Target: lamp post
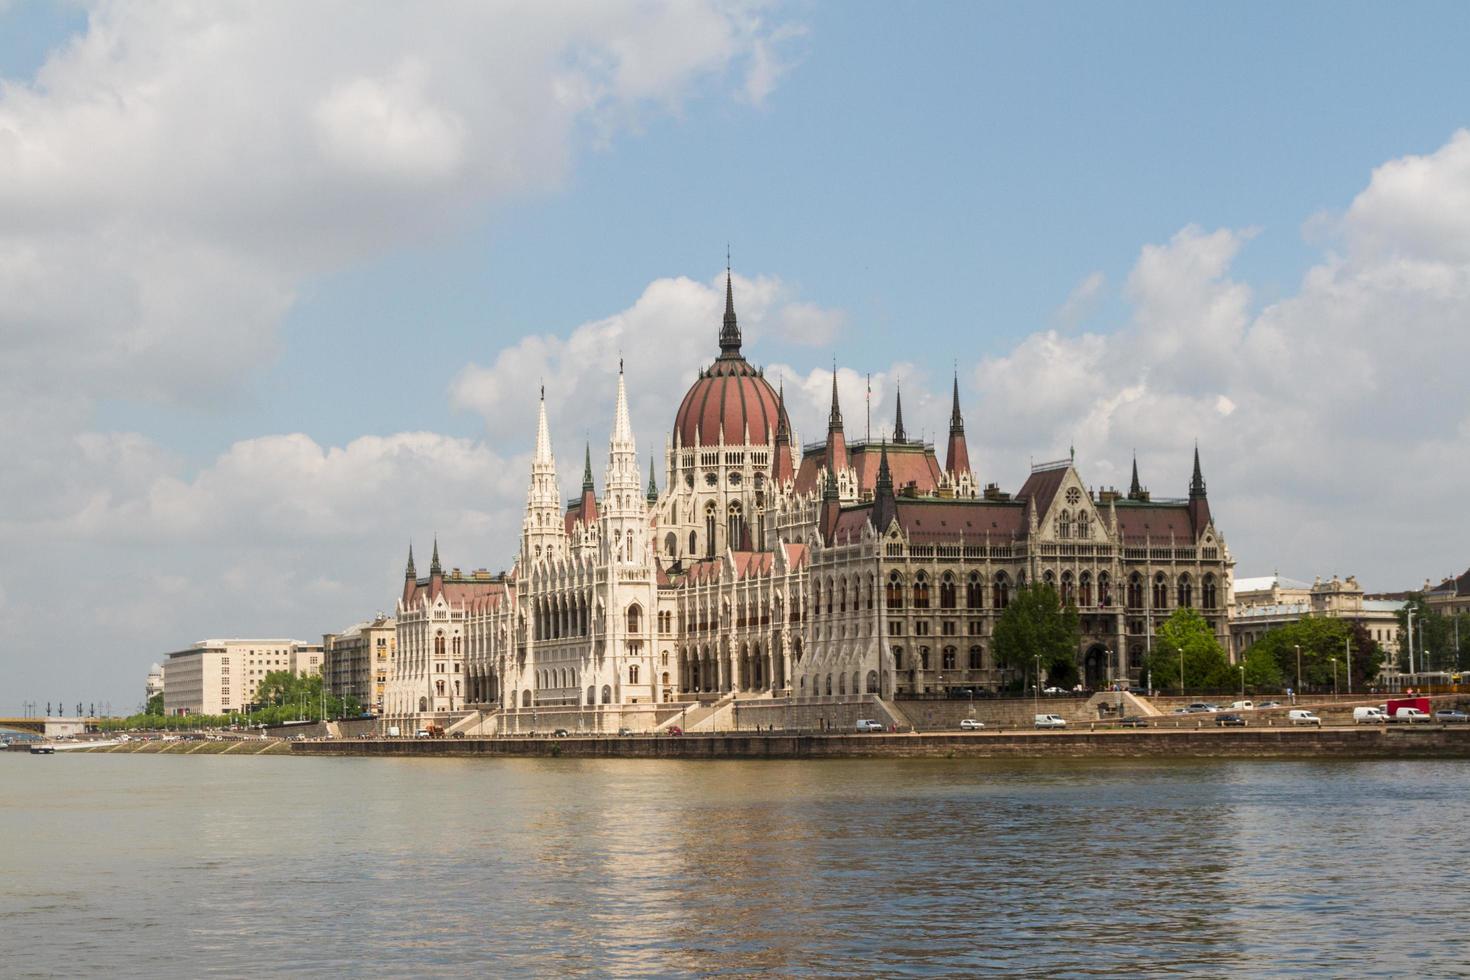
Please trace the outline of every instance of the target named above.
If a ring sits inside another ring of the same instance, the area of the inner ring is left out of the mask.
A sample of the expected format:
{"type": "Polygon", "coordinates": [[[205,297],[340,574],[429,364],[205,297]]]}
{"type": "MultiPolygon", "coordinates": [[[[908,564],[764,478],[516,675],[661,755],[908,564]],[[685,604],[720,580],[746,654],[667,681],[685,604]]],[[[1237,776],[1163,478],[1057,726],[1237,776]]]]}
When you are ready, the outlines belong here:
{"type": "Polygon", "coordinates": [[[1238,667],[1240,674],[1240,682],[1241,700],[1244,701],[1245,697],[1245,666],[1242,662],[1238,667]]]}
{"type": "Polygon", "coordinates": [[[1302,689],[1302,678],[1301,655],[1300,644],[1294,644],[1296,653],[1297,667],[1297,678],[1296,691],[1294,694],[1293,703],[1295,703],[1295,697],[1302,689]]]}
{"type": "Polygon", "coordinates": [[[1333,674],[1333,689],[1334,697],[1336,697],[1338,693],[1337,682],[1336,659],[1335,656],[1329,659],[1331,659],[1333,674]]]}
{"type": "Polygon", "coordinates": [[[1345,637],[1345,658],[1346,684],[1347,692],[1350,696],[1352,692],[1351,642],[1352,635],[1351,632],[1345,637]]]}
{"type": "Polygon", "coordinates": [[[1409,674],[1412,675],[1414,671],[1413,623],[1414,613],[1412,605],[1406,609],[1407,619],[1407,623],[1406,638],[1408,646],[1408,656],[1409,674]]]}
{"type": "Polygon", "coordinates": [[[1040,672],[1041,658],[1038,654],[1035,658],[1036,667],[1034,689],[1034,697],[1035,713],[1039,715],[1040,672]]]}

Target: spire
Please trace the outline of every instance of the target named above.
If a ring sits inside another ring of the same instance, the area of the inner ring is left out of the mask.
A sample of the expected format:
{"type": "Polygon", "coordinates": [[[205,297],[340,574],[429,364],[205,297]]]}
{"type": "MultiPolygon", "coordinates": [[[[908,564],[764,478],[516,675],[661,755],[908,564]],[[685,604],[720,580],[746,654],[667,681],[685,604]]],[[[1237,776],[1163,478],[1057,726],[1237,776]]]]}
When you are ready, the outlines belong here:
{"type": "Polygon", "coordinates": [[[874,500],[871,518],[875,531],[880,534],[885,532],[896,516],[896,502],[892,477],[886,450],[886,439],[881,443],[879,467],[874,490],[874,500]]]}
{"type": "Polygon", "coordinates": [[[953,382],[952,405],[948,444],[946,456],[946,471],[957,484],[961,477],[971,472],[965,435],[963,418],[960,409],[958,385],[958,373],[956,368],[953,382]]]}
{"type": "Polygon", "coordinates": [[[954,376],[953,387],[952,410],[950,424],[950,433],[963,432],[964,426],[963,418],[961,413],[958,388],[958,377],[957,370],[954,376]]]}
{"type": "Polygon", "coordinates": [[[620,360],[619,371],[615,420],[612,441],[616,448],[631,447],[633,443],[633,437],[628,406],[622,365],[620,360]]]}
{"type": "Polygon", "coordinates": [[[901,388],[896,385],[896,414],[895,423],[893,431],[893,441],[897,444],[901,444],[906,441],[902,415],[901,392],[901,388]]]}
{"type": "Polygon", "coordinates": [[[416,572],[412,546],[411,542],[409,543],[407,563],[405,573],[405,578],[410,580],[416,578],[416,572]]]}
{"type": "Polygon", "coordinates": [[[733,302],[733,288],[727,253],[727,280],[726,303],[722,328],[719,337],[720,348],[722,357],[740,357],[741,337],[733,302]]]}
{"type": "Polygon", "coordinates": [[[875,496],[886,495],[891,498],[894,490],[893,483],[886,450],[886,439],[881,443],[879,467],[875,485],[875,496]]]}
{"type": "Polygon", "coordinates": [[[542,384],[538,409],[538,423],[535,452],[533,458],[533,463],[552,463],[551,445],[545,405],[545,392],[542,384]]]}
{"type": "Polygon", "coordinates": [[[826,472],[826,479],[824,483],[823,496],[823,500],[837,500],[839,496],[839,490],[836,475],[833,470],[829,469],[826,472]]]}
{"type": "Polygon", "coordinates": [[[656,503],[658,499],[658,490],[655,478],[654,459],[651,456],[649,467],[649,478],[647,492],[647,499],[650,504],[656,503]]]}
{"type": "Polygon", "coordinates": [[[1189,493],[1191,497],[1204,497],[1206,493],[1206,486],[1202,474],[1197,442],[1194,449],[1193,472],[1189,493]]]}
{"type": "Polygon", "coordinates": [[[1134,452],[1132,466],[1132,474],[1130,487],[1128,495],[1130,499],[1140,499],[1142,495],[1142,488],[1139,477],[1136,455],[1136,451],[1134,452]]]}
{"type": "Polygon", "coordinates": [[[442,570],[437,545],[437,534],[434,539],[434,543],[430,569],[430,575],[442,575],[442,570]]]}
{"type": "Polygon", "coordinates": [[[778,442],[785,440],[789,442],[790,434],[786,410],[784,403],[784,377],[780,383],[778,390],[778,415],[776,435],[778,442]]]}
{"type": "Polygon", "coordinates": [[[829,414],[829,431],[842,431],[843,425],[843,420],[839,402],[836,365],[834,360],[832,378],[832,385],[831,408],[829,414]]]}
{"type": "Polygon", "coordinates": [[[591,467],[590,456],[590,441],[586,443],[585,451],[584,474],[582,487],[584,491],[595,491],[595,486],[591,467]]]}

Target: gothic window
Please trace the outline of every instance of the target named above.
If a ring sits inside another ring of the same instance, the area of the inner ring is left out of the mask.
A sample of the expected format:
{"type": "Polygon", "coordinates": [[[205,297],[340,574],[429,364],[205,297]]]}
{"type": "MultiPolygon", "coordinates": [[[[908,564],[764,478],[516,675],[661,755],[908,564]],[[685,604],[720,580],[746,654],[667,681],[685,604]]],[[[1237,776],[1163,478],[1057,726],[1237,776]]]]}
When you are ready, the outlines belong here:
{"type": "Polygon", "coordinates": [[[903,670],[903,648],[899,647],[894,647],[892,650],[894,661],[895,670],[903,670]]]}
{"type": "Polygon", "coordinates": [[[969,650],[969,657],[968,666],[970,670],[978,670],[982,669],[983,655],[982,648],[978,646],[972,646],[969,650]]]}
{"type": "Polygon", "coordinates": [[[1092,604],[1092,580],[1091,573],[1084,571],[1079,578],[1079,604],[1083,607],[1090,607],[1092,604]]]}
{"type": "Polygon", "coordinates": [[[913,603],[915,609],[928,609],[930,605],[930,590],[927,577],[922,571],[916,575],[915,583],[913,587],[913,603]]]}
{"type": "Polygon", "coordinates": [[[1202,608],[1209,610],[1214,610],[1217,606],[1217,600],[1216,581],[1213,574],[1208,574],[1203,578],[1202,591],[1202,608]]]}
{"type": "Polygon", "coordinates": [[[1070,571],[1065,571],[1061,577],[1061,587],[1060,598],[1063,605],[1075,605],[1075,593],[1073,576],[1070,571]]]}
{"type": "Polygon", "coordinates": [[[728,507],[727,522],[727,536],[728,546],[732,549],[738,549],[743,547],[743,527],[741,505],[737,502],[731,502],[728,507]]]}
{"type": "Polygon", "coordinates": [[[1010,595],[1010,585],[1008,577],[1005,572],[998,572],[995,577],[993,587],[993,597],[992,606],[997,610],[1008,607],[1010,595]]]}
{"type": "Polygon", "coordinates": [[[604,685],[601,692],[601,696],[602,704],[611,704],[611,689],[609,685],[604,685]]]}
{"type": "Polygon", "coordinates": [[[902,578],[896,570],[890,573],[886,590],[886,607],[890,610],[900,610],[904,608],[902,578]]]}
{"type": "Polygon", "coordinates": [[[1180,577],[1177,588],[1178,607],[1187,609],[1193,607],[1193,596],[1192,583],[1188,575],[1186,574],[1180,577]]]}
{"type": "Polygon", "coordinates": [[[629,666],[629,684],[638,684],[639,674],[639,667],[636,663],[629,666]]]}
{"type": "Polygon", "coordinates": [[[677,550],[677,537],[672,531],[666,535],[665,544],[666,554],[670,557],[674,556],[677,550]]]}
{"type": "Polygon", "coordinates": [[[1127,584],[1126,604],[1129,609],[1141,609],[1143,605],[1143,587],[1141,575],[1137,572],[1133,572],[1129,577],[1127,584]]]}
{"type": "Polygon", "coordinates": [[[983,600],[983,588],[979,574],[971,572],[967,580],[966,609],[981,609],[983,600]]]}
{"type": "Polygon", "coordinates": [[[874,578],[871,573],[867,576],[865,590],[865,606],[867,610],[872,610],[874,602],[874,578]]]}
{"type": "Polygon", "coordinates": [[[1079,511],[1076,517],[1075,532],[1075,538],[1086,540],[1090,538],[1091,534],[1090,527],[1090,520],[1086,511],[1079,511]]]}
{"type": "Polygon", "coordinates": [[[697,553],[697,532],[693,531],[690,531],[689,536],[689,546],[688,550],[691,557],[697,553]]]}
{"type": "Polygon", "coordinates": [[[832,614],[834,601],[834,589],[832,580],[829,577],[826,581],[826,612],[829,617],[832,614]]]}
{"type": "Polygon", "coordinates": [[[930,669],[929,662],[929,647],[925,646],[920,646],[920,666],[922,670],[926,671],[930,669]]]}
{"type": "Polygon", "coordinates": [[[956,649],[952,646],[943,648],[942,655],[942,669],[947,670],[954,670],[957,666],[957,662],[956,649]]]}
{"type": "Polygon", "coordinates": [[[705,515],[706,557],[715,557],[715,534],[716,516],[715,505],[712,501],[706,504],[705,515]]]}
{"type": "Polygon", "coordinates": [[[1112,606],[1111,585],[1110,577],[1108,573],[1104,572],[1099,574],[1098,579],[1098,605],[1104,607],[1108,607],[1112,606]]]}
{"type": "Polygon", "coordinates": [[[1063,510],[1060,514],[1057,523],[1057,536],[1062,539],[1066,539],[1070,537],[1071,527],[1071,516],[1069,511],[1063,510]]]}
{"type": "Polygon", "coordinates": [[[1158,572],[1154,577],[1152,589],[1152,604],[1154,609],[1166,609],[1168,605],[1168,589],[1167,576],[1162,572],[1158,572]]]}
{"type": "Polygon", "coordinates": [[[627,632],[631,634],[637,634],[641,632],[641,606],[635,603],[629,606],[626,614],[627,632]]]}
{"type": "Polygon", "coordinates": [[[956,609],[957,601],[956,586],[952,573],[946,572],[942,578],[940,586],[940,609],[956,609]]]}

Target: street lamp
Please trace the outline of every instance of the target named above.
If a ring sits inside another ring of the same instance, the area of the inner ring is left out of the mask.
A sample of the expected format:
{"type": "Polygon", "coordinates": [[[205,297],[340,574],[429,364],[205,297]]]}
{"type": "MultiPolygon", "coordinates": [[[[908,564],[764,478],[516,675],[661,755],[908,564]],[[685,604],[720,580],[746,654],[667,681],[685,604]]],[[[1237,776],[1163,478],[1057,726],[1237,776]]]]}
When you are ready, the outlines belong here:
{"type": "Polygon", "coordinates": [[[1337,682],[1336,659],[1335,656],[1329,659],[1331,659],[1333,674],[1334,697],[1338,695],[1337,682]]]}
{"type": "Polygon", "coordinates": [[[1039,714],[1040,672],[1041,658],[1038,654],[1034,659],[1036,664],[1034,691],[1035,714],[1039,714]]]}
{"type": "Polygon", "coordinates": [[[1238,667],[1240,674],[1240,682],[1241,700],[1244,701],[1245,697],[1245,666],[1242,662],[1238,667]]]}
{"type": "Polygon", "coordinates": [[[1302,679],[1301,656],[1300,644],[1294,644],[1297,662],[1297,679],[1296,690],[1293,697],[1293,703],[1295,703],[1296,696],[1302,691],[1302,679]]]}

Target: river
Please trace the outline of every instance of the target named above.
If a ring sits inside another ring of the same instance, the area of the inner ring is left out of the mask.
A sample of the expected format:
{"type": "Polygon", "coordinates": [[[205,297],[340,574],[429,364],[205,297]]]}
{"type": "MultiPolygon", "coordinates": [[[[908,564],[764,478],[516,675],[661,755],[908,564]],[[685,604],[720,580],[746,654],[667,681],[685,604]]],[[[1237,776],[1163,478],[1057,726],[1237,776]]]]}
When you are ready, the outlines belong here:
{"type": "Polygon", "coordinates": [[[606,976],[1201,975],[1464,975],[1463,937],[1470,925],[1461,851],[1470,800],[1470,762],[1332,762],[908,760],[796,761],[258,758],[0,753],[0,972],[7,976],[606,976]]]}

